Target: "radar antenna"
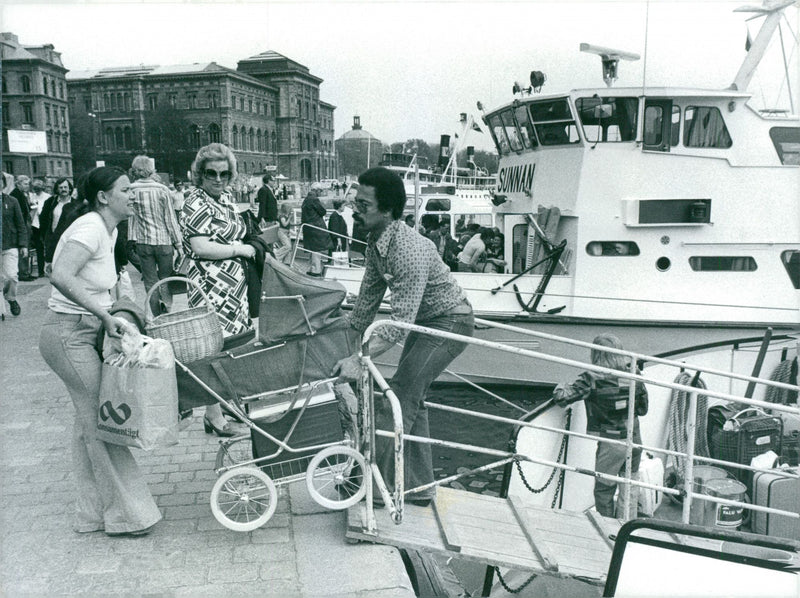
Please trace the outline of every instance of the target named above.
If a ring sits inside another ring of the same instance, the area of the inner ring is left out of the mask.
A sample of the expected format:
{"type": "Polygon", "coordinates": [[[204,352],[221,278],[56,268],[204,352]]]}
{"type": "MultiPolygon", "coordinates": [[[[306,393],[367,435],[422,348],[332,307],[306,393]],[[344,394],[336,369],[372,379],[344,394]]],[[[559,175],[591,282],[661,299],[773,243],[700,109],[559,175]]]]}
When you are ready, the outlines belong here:
{"type": "Polygon", "coordinates": [[[603,80],[609,88],[612,87],[613,83],[617,78],[619,59],[632,61],[639,60],[640,56],[639,54],[603,47],[591,45],[586,43],[580,43],[580,51],[596,54],[600,56],[602,60],[603,80]]]}

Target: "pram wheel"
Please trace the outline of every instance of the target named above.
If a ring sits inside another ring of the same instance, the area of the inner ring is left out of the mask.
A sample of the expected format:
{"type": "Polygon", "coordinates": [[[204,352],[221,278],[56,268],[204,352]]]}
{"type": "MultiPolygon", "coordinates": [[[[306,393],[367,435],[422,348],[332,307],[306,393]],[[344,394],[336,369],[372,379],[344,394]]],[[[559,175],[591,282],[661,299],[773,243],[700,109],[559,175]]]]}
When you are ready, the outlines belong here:
{"type": "Polygon", "coordinates": [[[319,504],[329,509],[337,510],[349,508],[359,502],[366,493],[365,475],[366,463],[361,453],[349,447],[339,445],[325,448],[315,455],[309,464],[306,474],[306,481],[309,494],[319,504]]]}
{"type": "Polygon", "coordinates": [[[251,437],[247,435],[220,440],[220,446],[216,455],[215,468],[217,470],[230,467],[253,460],[252,444],[251,437]]]}
{"type": "Polygon", "coordinates": [[[253,531],[268,521],[276,509],[277,495],[275,484],[263,471],[252,467],[242,467],[227,471],[218,478],[211,491],[211,509],[214,516],[222,525],[234,531],[253,531]]]}

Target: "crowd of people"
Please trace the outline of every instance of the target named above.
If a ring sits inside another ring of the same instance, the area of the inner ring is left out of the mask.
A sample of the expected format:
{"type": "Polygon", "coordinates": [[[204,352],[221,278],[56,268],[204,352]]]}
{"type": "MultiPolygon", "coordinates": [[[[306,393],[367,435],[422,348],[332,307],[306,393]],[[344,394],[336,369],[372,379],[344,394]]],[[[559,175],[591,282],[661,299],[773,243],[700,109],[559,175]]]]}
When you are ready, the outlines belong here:
{"type": "MultiPolygon", "coordinates": [[[[248,294],[248,262],[256,259],[261,229],[275,225],[278,232],[270,250],[284,262],[291,249],[292,211],[276,201],[271,175],[265,175],[258,196],[257,230],[251,230],[229,189],[237,174],[236,157],[227,146],[214,142],[200,149],[192,164],[190,185],[166,186],[159,181],[151,158],[137,155],[127,172],[117,167],[97,167],[86,175],[75,190],[68,179],[57,179],[48,198],[41,180],[34,181],[32,194],[28,177],[16,177],[14,193],[3,196],[3,291],[16,317],[21,309],[16,299],[16,281],[33,279],[28,249],[35,250],[39,276],[49,276],[52,287],[39,347],[45,361],[65,384],[75,408],[73,463],[78,490],[74,529],[79,532],[103,531],[109,535],[145,535],[162,517],[128,448],[99,441],[96,431],[102,364],[114,342],[97,343],[104,334],[108,342],[121,337],[132,324],[117,315],[115,300],[135,300],[135,292],[126,297],[119,291],[129,262],[140,271],[146,292],[174,272],[174,260],[188,258],[187,304],[193,308],[211,300],[224,338],[252,331],[257,311],[248,294]]],[[[465,336],[473,335],[474,319],[471,305],[452,273],[486,271],[490,266],[504,272],[501,232],[476,225],[464,226],[457,240],[451,234],[450,219],[426,213],[417,231],[403,216],[407,198],[401,178],[386,168],[376,167],[362,173],[352,210],[352,230],[344,217],[345,201],[337,198],[327,224],[317,191],[312,189],[302,204],[303,245],[311,253],[309,275],[322,276],[322,255],[356,249],[365,255],[365,274],[349,322],[360,334],[372,323],[387,289],[391,291],[392,319],[465,336]]],[[[428,417],[424,402],[429,386],[465,347],[465,343],[382,327],[369,344],[373,358],[404,341],[397,371],[390,383],[401,403],[404,430],[412,435],[429,436],[428,417]]],[[[614,381],[589,376],[555,392],[560,405],[579,400],[601,401],[593,412],[601,434],[620,435],[621,425],[603,405],[627,392],[614,381]],[[609,388],[610,397],[595,397],[600,386],[609,388]]],[[[412,488],[433,482],[430,444],[405,442],[406,479],[412,488]]],[[[207,406],[203,419],[205,431],[222,437],[247,432],[245,425],[228,419],[218,404],[207,406]]],[[[376,447],[378,466],[391,492],[394,478],[393,442],[381,436],[376,447]]],[[[360,357],[343,355],[332,372],[340,382],[354,382],[360,378],[360,357]]],[[[143,309],[157,315],[172,310],[171,287],[162,285],[143,309]]],[[[598,452],[598,466],[609,473],[619,473],[620,451],[598,452]]],[[[608,513],[614,490],[598,480],[596,493],[599,511],[608,513]]],[[[391,413],[385,405],[375,414],[379,427],[391,429],[391,413]]],[[[406,499],[412,503],[427,505],[435,495],[435,487],[406,499]]],[[[621,349],[617,339],[600,339],[598,343],[621,349]]],[[[636,411],[642,416],[647,411],[645,394],[636,411]]],[[[624,369],[622,363],[608,361],[609,368],[624,369]]]]}

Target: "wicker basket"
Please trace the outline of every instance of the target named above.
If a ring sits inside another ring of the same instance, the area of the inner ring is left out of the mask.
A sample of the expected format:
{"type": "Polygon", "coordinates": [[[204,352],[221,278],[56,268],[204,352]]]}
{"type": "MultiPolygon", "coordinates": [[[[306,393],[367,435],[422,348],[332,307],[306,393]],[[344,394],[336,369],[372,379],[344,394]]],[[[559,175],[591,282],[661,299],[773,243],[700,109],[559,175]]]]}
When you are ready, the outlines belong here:
{"type": "Polygon", "coordinates": [[[154,284],[148,292],[145,303],[146,332],[150,337],[168,340],[172,345],[175,358],[183,363],[189,363],[212,355],[219,352],[223,345],[223,334],[213,304],[197,283],[189,278],[177,277],[167,277],[154,284]],[[177,281],[196,287],[205,302],[205,306],[199,306],[176,312],[168,313],[153,317],[150,307],[150,296],[163,284],[168,284],[177,281]]]}

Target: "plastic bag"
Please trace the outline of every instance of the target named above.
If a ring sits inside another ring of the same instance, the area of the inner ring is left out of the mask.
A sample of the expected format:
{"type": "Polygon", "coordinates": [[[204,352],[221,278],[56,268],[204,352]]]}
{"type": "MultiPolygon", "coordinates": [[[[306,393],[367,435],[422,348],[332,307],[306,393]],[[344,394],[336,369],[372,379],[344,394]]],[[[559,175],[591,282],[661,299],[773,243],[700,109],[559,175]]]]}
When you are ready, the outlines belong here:
{"type": "Polygon", "coordinates": [[[166,369],[174,367],[175,361],[173,350],[169,341],[162,339],[154,339],[143,335],[131,327],[124,329],[120,342],[121,352],[113,355],[106,359],[104,363],[117,367],[166,369]]]}

